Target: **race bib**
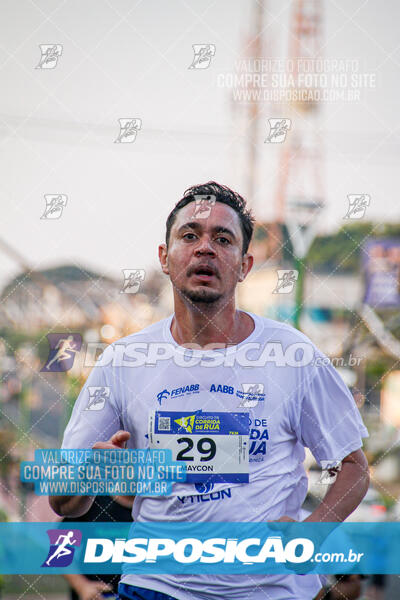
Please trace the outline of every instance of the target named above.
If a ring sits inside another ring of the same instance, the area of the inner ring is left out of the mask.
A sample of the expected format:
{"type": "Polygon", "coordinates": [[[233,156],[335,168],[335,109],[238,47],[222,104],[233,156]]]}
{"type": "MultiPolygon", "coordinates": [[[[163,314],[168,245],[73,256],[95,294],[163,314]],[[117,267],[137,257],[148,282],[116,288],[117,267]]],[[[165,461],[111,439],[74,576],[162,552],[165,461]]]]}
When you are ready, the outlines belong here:
{"type": "Polygon", "coordinates": [[[155,411],[150,414],[149,425],[149,443],[151,449],[171,449],[173,461],[185,461],[187,472],[186,482],[190,483],[201,482],[238,483],[249,483],[249,417],[247,412],[204,412],[199,410],[192,412],[166,411],[155,411]]]}

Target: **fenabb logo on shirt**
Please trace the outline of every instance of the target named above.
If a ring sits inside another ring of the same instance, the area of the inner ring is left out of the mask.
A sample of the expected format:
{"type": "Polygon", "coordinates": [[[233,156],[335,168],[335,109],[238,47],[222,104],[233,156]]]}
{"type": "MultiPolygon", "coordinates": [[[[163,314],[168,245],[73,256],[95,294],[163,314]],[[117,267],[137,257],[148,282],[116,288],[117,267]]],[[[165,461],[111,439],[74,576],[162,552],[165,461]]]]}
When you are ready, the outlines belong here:
{"type": "Polygon", "coordinates": [[[229,538],[210,538],[202,540],[193,537],[176,540],[169,538],[136,538],[126,539],[88,538],[86,545],[84,559],[84,563],[105,563],[109,561],[113,563],[152,563],[168,561],[172,563],[188,564],[197,562],[206,564],[229,563],[255,564],[266,563],[269,559],[277,563],[303,563],[308,561],[314,556],[314,542],[307,538],[295,538],[284,544],[281,536],[270,536],[265,539],[259,538],[246,538],[241,540],[229,538]]]}
{"type": "Polygon", "coordinates": [[[188,395],[194,393],[199,393],[200,384],[186,384],[186,385],[173,389],[170,391],[166,389],[162,390],[157,395],[157,399],[160,405],[162,404],[162,401],[168,398],[176,398],[181,396],[188,395]]]}

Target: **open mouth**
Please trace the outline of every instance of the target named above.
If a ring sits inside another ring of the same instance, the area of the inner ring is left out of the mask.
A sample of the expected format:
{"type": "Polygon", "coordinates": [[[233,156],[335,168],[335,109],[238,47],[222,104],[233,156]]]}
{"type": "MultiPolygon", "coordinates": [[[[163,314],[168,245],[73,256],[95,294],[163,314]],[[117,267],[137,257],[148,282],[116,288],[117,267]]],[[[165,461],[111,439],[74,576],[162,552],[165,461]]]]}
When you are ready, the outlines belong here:
{"type": "Polygon", "coordinates": [[[195,269],[191,273],[195,275],[196,278],[206,281],[209,280],[216,275],[215,271],[211,267],[205,266],[200,266],[195,269]]]}

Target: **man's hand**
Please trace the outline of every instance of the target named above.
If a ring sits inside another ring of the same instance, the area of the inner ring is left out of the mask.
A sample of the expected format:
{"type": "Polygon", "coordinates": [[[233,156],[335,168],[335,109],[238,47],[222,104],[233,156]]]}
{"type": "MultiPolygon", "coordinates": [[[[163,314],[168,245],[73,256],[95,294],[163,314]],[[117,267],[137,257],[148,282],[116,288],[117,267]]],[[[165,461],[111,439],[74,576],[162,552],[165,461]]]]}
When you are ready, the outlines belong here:
{"type": "MultiPolygon", "coordinates": [[[[79,517],[85,514],[91,507],[95,496],[49,496],[49,502],[52,509],[60,516],[79,517]]],[[[130,433],[124,430],[120,430],[114,434],[107,442],[96,442],[91,449],[124,449],[126,443],[130,438],[130,433]]]]}
{"type": "Polygon", "coordinates": [[[79,600],[99,600],[103,597],[101,592],[111,592],[112,590],[111,586],[103,582],[89,580],[87,579],[86,583],[77,591],[79,596],[79,600]]]}
{"type": "Polygon", "coordinates": [[[130,433],[124,430],[120,430],[114,434],[107,442],[97,442],[93,445],[92,449],[125,449],[126,443],[130,438],[130,433]]]}
{"type": "Polygon", "coordinates": [[[102,581],[89,580],[87,577],[81,574],[63,574],[63,576],[79,597],[79,600],[99,600],[103,597],[101,592],[112,592],[112,587],[102,581]]]}

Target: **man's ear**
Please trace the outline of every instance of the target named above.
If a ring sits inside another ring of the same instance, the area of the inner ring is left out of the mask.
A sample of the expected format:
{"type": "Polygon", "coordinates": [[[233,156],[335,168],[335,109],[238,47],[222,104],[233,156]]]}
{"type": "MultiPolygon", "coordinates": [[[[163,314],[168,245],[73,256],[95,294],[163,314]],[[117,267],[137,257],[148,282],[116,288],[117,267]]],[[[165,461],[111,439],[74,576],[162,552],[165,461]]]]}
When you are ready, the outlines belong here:
{"type": "Polygon", "coordinates": [[[168,264],[168,252],[167,248],[166,243],[163,243],[159,245],[158,251],[159,259],[163,273],[167,275],[169,275],[168,264]]]}
{"type": "Polygon", "coordinates": [[[244,256],[243,254],[241,268],[238,280],[240,282],[244,281],[247,275],[250,271],[253,265],[254,259],[253,255],[246,253],[244,256]]]}

